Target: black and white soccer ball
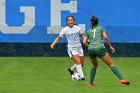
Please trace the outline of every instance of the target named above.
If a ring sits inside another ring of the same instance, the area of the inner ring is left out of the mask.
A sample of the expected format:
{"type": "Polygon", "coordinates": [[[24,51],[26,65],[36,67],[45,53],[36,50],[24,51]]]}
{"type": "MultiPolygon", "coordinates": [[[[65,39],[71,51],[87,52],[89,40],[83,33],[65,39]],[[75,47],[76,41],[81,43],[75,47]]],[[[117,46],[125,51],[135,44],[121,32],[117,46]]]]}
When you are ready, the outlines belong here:
{"type": "Polygon", "coordinates": [[[74,73],[72,76],[72,80],[75,81],[80,81],[81,79],[81,75],[78,73],[74,73]]]}

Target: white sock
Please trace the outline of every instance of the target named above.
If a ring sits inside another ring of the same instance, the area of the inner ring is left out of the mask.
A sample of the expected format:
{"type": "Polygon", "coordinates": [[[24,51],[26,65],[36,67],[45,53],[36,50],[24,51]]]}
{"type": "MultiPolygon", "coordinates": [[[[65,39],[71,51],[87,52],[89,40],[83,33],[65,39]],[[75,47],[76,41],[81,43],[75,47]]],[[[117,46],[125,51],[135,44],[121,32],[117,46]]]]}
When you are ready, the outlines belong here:
{"type": "Polygon", "coordinates": [[[70,68],[72,72],[73,71],[76,69],[76,64],[75,64],[70,68]]]}
{"type": "Polygon", "coordinates": [[[76,65],[77,72],[81,75],[81,78],[84,78],[84,75],[82,70],[82,66],[80,65],[76,65]]]}

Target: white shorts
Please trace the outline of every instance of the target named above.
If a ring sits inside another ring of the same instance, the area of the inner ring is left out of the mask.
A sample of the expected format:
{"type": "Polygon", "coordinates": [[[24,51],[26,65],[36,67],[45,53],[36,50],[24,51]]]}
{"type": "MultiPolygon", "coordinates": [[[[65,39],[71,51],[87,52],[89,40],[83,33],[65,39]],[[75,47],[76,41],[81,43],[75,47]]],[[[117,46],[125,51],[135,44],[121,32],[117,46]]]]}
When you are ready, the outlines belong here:
{"type": "Polygon", "coordinates": [[[69,57],[70,55],[70,59],[73,55],[85,56],[84,55],[82,47],[81,48],[70,50],[68,48],[68,52],[67,50],[69,57]]]}

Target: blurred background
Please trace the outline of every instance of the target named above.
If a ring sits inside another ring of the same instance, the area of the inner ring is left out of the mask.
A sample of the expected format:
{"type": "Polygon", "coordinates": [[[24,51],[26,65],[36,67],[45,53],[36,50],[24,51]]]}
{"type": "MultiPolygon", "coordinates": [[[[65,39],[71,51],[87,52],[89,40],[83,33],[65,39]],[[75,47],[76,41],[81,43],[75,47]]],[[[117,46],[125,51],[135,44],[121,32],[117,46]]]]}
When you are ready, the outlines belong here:
{"type": "MultiPolygon", "coordinates": [[[[85,33],[90,27],[90,19],[93,15],[99,17],[99,24],[105,27],[111,41],[111,42],[116,49],[116,53],[111,56],[128,57],[139,57],[140,55],[140,17],[139,19],[140,13],[139,14],[140,6],[139,7],[140,0],[113,0],[86,0],[88,1],[82,0],[31,0],[27,2],[26,0],[1,0],[0,3],[0,56],[68,56],[66,51],[66,47],[65,47],[67,43],[65,38],[62,39],[59,44],[58,43],[53,51],[50,47],[50,45],[60,32],[62,28],[66,26],[66,17],[69,15],[74,15],[76,22],[82,28],[85,33]]],[[[87,48],[83,46],[86,56],[87,54],[87,48]]]]}

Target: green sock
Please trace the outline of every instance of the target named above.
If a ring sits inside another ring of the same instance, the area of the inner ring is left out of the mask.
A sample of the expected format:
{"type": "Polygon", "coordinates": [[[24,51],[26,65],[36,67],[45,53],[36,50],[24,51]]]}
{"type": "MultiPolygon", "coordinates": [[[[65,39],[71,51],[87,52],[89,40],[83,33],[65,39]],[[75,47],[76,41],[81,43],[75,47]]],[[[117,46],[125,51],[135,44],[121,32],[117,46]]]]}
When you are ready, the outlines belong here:
{"type": "Polygon", "coordinates": [[[118,80],[122,80],[122,76],[118,69],[117,69],[114,65],[111,69],[114,74],[120,79],[118,80]]]}
{"type": "Polygon", "coordinates": [[[94,84],[93,83],[95,76],[96,72],[96,68],[92,67],[90,71],[90,84],[94,84]]]}

